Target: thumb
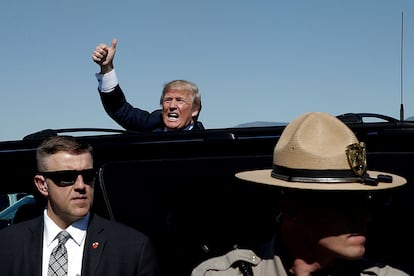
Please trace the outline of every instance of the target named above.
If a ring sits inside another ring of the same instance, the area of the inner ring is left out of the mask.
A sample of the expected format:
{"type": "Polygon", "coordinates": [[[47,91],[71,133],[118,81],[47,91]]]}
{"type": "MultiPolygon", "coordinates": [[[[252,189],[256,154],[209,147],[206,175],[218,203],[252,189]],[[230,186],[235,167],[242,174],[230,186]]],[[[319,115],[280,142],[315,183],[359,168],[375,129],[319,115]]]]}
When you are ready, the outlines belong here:
{"type": "Polygon", "coordinates": [[[114,38],[112,41],[112,48],[116,49],[116,46],[118,42],[117,38],[114,38]]]}

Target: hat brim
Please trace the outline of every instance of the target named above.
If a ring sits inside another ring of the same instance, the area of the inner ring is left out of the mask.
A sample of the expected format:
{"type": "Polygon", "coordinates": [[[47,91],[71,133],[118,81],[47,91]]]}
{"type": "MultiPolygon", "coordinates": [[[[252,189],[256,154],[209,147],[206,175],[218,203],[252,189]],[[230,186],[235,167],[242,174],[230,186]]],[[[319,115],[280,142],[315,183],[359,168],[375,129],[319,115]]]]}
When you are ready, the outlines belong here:
{"type": "Polygon", "coordinates": [[[403,185],[407,182],[405,178],[398,175],[393,174],[384,172],[374,171],[368,171],[369,177],[376,177],[381,174],[392,176],[392,182],[390,183],[379,182],[377,186],[366,185],[366,184],[357,182],[353,183],[319,183],[291,182],[271,177],[271,168],[266,170],[257,170],[247,171],[236,173],[236,177],[240,179],[252,182],[269,185],[295,189],[316,190],[351,190],[357,191],[359,190],[363,191],[370,190],[381,190],[395,188],[403,185]]]}

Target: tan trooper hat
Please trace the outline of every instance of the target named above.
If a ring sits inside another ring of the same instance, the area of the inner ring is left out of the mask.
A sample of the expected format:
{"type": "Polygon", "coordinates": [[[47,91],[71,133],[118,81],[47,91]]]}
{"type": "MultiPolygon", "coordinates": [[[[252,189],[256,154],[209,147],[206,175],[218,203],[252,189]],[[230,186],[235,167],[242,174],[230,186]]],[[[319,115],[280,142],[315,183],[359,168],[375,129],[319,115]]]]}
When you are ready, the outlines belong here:
{"type": "Polygon", "coordinates": [[[314,190],[353,190],[357,191],[378,190],[393,188],[406,184],[406,179],[398,175],[376,171],[367,171],[366,153],[365,144],[357,139],[352,130],[336,117],[324,112],[310,112],[302,115],[295,119],[285,127],[274,149],[273,158],[273,169],[246,171],[237,173],[236,177],[247,181],[290,188],[314,190]]]}

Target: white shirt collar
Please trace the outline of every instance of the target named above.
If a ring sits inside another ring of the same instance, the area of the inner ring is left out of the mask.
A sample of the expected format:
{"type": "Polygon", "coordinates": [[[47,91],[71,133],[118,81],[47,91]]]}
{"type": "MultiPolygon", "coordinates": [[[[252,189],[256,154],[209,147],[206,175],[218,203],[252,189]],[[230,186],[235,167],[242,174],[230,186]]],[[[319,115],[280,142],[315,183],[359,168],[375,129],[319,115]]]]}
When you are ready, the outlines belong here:
{"type": "Polygon", "coordinates": [[[47,215],[47,208],[44,211],[44,236],[46,244],[49,247],[52,242],[53,242],[57,235],[60,231],[65,230],[70,234],[72,239],[79,245],[81,244],[83,240],[86,236],[86,231],[89,220],[90,214],[88,213],[85,217],[78,220],[65,229],[62,229],[54,223],[52,219],[47,215]]]}

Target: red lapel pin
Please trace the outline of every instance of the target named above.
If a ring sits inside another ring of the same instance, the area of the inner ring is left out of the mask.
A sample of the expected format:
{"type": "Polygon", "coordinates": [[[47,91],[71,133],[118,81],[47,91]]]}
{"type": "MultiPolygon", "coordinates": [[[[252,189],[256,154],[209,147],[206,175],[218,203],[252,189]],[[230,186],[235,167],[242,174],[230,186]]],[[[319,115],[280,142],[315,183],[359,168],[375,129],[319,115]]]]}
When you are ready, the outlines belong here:
{"type": "Polygon", "coordinates": [[[92,248],[95,249],[97,249],[99,245],[99,242],[93,242],[92,244],[92,248]]]}

